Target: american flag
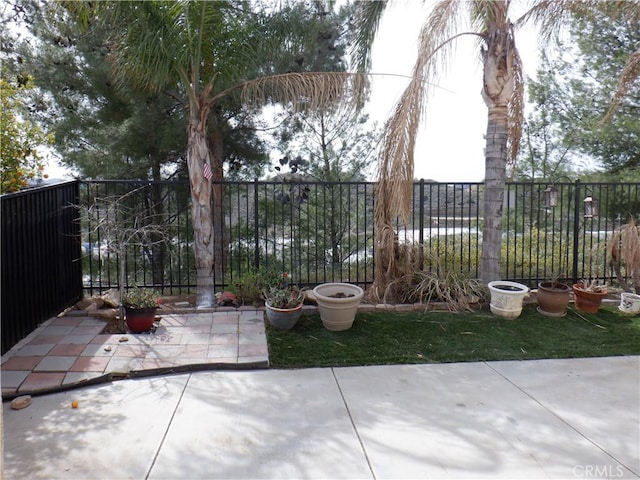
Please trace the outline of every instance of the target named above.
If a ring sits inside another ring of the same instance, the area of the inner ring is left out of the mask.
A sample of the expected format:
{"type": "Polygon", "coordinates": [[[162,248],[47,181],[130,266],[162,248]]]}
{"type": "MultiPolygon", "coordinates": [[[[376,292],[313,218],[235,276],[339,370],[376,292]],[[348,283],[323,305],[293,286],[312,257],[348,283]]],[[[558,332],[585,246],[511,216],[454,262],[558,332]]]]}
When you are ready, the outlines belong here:
{"type": "Polygon", "coordinates": [[[203,171],[203,175],[207,180],[211,180],[212,176],[213,176],[212,171],[207,161],[204,162],[203,171]]]}

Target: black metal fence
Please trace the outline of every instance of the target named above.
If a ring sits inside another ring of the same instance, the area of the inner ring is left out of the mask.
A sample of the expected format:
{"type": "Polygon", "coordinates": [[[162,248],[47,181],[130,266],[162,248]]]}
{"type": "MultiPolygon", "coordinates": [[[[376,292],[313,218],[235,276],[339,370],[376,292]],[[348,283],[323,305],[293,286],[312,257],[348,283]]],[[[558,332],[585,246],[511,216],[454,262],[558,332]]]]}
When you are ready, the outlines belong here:
{"type": "MultiPolygon", "coordinates": [[[[213,275],[218,290],[235,283],[263,268],[286,274],[292,282],[309,285],[330,281],[344,281],[365,286],[373,282],[374,242],[374,184],[369,182],[226,182],[222,184],[224,203],[215,207],[223,221],[214,246],[219,267],[213,275]]],[[[551,185],[539,183],[509,183],[505,189],[502,255],[502,278],[523,282],[532,286],[545,279],[556,278],[573,281],[587,277],[615,283],[606,246],[614,231],[632,216],[640,216],[640,183],[582,183],[577,181],[551,185]]],[[[127,253],[127,282],[161,289],[165,293],[189,292],[195,285],[189,189],[187,183],[159,182],[81,181],[81,198],[90,204],[95,198],[118,196],[135,188],[129,200],[131,205],[161,216],[169,240],[148,248],[135,247],[127,253]]],[[[479,183],[433,183],[421,181],[415,183],[413,211],[407,224],[397,223],[398,243],[410,243],[420,248],[420,268],[433,269],[437,263],[477,278],[481,248],[483,184],[479,183]]],[[[83,225],[83,261],[85,290],[90,294],[118,286],[117,259],[96,227],[96,218],[85,217],[83,225]]]]}
{"type": "Polygon", "coordinates": [[[80,224],[77,220],[77,211],[73,206],[78,203],[79,183],[75,181],[66,183],[36,188],[21,192],[0,196],[0,204],[2,221],[1,230],[1,280],[1,294],[0,311],[3,353],[37,327],[39,323],[81,298],[83,292],[80,256],[80,224]]]}
{"type": "MultiPolygon", "coordinates": [[[[187,182],[79,181],[32,189],[0,197],[2,213],[2,280],[1,319],[3,352],[29,333],[40,322],[76,301],[83,293],[94,294],[118,286],[118,259],[100,226],[103,219],[115,214],[97,200],[116,199],[127,208],[116,214],[117,224],[129,227],[152,218],[162,226],[161,237],[132,246],[125,253],[126,285],[152,286],[167,294],[192,292],[196,284],[189,188],[187,182]]],[[[295,284],[313,285],[328,281],[343,281],[368,286],[374,279],[374,184],[369,182],[252,182],[215,183],[223,190],[223,204],[215,206],[214,218],[222,219],[213,248],[219,264],[214,279],[217,290],[238,283],[264,269],[284,274],[295,284]]],[[[640,183],[582,183],[578,181],[551,185],[539,183],[507,183],[503,214],[502,277],[531,285],[548,278],[576,281],[582,278],[598,279],[616,284],[607,245],[615,230],[632,217],[640,218],[640,183]]],[[[433,269],[439,265],[477,278],[481,248],[483,184],[477,183],[437,183],[415,182],[413,208],[408,224],[396,223],[399,244],[414,246],[419,255],[418,268],[433,269]]]]}

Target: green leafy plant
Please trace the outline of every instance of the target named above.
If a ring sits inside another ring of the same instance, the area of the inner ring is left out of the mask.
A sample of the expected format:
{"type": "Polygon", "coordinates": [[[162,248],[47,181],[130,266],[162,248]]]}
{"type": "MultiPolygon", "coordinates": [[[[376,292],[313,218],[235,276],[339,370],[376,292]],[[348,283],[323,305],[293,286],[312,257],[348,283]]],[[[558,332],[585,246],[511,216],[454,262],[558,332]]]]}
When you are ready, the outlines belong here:
{"type": "Polygon", "coordinates": [[[254,271],[246,273],[237,279],[230,289],[235,293],[238,299],[241,304],[250,304],[260,302],[264,297],[263,292],[269,290],[273,287],[281,287],[283,283],[284,279],[288,277],[286,273],[279,272],[272,268],[261,267],[254,271]]]}
{"type": "Polygon", "coordinates": [[[268,289],[263,291],[263,295],[265,300],[271,307],[281,309],[289,309],[296,308],[304,302],[305,295],[304,290],[294,286],[290,288],[282,288],[278,286],[272,286],[268,289]]]}
{"type": "Polygon", "coordinates": [[[139,288],[135,287],[126,291],[123,297],[122,305],[127,308],[140,309],[157,308],[160,302],[159,296],[157,292],[151,289],[143,288],[139,288]]]}

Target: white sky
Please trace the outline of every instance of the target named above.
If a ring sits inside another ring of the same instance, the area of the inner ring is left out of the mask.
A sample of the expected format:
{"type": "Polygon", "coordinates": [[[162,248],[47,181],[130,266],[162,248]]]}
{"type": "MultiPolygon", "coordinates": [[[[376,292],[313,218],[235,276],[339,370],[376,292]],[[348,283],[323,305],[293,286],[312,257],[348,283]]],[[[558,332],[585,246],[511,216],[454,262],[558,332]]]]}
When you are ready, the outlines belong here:
{"type": "MultiPolygon", "coordinates": [[[[422,123],[416,146],[414,177],[446,182],[465,181],[482,181],[484,177],[484,136],[486,129],[487,109],[481,96],[482,70],[475,36],[463,36],[457,41],[454,58],[447,75],[441,78],[431,97],[427,101],[426,119],[422,123]]],[[[419,32],[433,2],[399,1],[386,9],[373,47],[372,72],[410,76],[416,57],[419,32]]],[[[403,78],[374,76],[371,101],[368,107],[369,114],[382,125],[393,109],[407,83],[403,78]]],[[[534,31],[516,31],[516,42],[525,70],[525,75],[534,76],[538,63],[538,51],[534,31]]]]}

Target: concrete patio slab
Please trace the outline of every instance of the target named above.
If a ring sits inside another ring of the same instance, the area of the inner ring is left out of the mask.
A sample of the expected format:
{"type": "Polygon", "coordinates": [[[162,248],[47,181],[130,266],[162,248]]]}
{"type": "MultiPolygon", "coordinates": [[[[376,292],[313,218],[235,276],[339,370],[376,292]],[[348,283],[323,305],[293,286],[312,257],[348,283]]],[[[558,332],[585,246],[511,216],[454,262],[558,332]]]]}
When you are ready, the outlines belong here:
{"type": "Polygon", "coordinates": [[[83,479],[143,479],[150,470],[188,378],[184,375],[123,381],[32,398],[32,405],[23,410],[11,410],[8,403],[4,403],[4,473],[6,479],[83,479]],[[71,403],[75,398],[79,403],[78,408],[72,408],[71,403]]]}
{"type": "MultiPolygon", "coordinates": [[[[3,407],[5,442],[5,478],[54,479],[174,479],[248,479],[329,478],[333,479],[442,478],[534,478],[539,479],[638,478],[638,413],[640,409],[640,356],[629,357],[426,365],[405,365],[289,370],[207,371],[126,380],[33,397],[31,406],[23,410],[11,410],[6,402],[3,407]],[[78,409],[70,408],[73,399],[80,401],[78,409]]],[[[63,375],[59,373],[35,373],[31,375],[63,375]]]]}
{"type": "Polygon", "coordinates": [[[371,474],[331,369],[308,369],[306,370],[246,372],[204,372],[191,376],[173,421],[149,478],[154,479],[253,479],[257,478],[306,479],[370,478],[371,474]]]}
{"type": "MultiPolygon", "coordinates": [[[[640,357],[606,357],[602,358],[568,359],[559,361],[543,360],[535,362],[492,362],[487,364],[563,421],[572,426],[576,431],[634,473],[640,477],[640,357]]],[[[600,472],[612,471],[611,477],[615,478],[616,469],[606,468],[614,464],[609,460],[600,466],[600,472]]]]}
{"type": "MultiPolygon", "coordinates": [[[[620,380],[610,379],[606,373],[592,379],[587,377],[556,395],[552,395],[568,366],[584,360],[558,360],[547,365],[556,365],[556,371],[537,384],[534,392],[518,387],[484,363],[402,366],[384,366],[335,369],[336,376],[377,479],[392,478],[577,478],[598,471],[596,477],[637,478],[637,463],[627,455],[624,462],[580,433],[574,426],[540,404],[536,396],[558,398],[560,407],[575,412],[575,418],[582,420],[591,410],[581,399],[597,389],[612,391],[620,380]]],[[[637,394],[622,396],[621,401],[627,407],[607,416],[615,429],[605,429],[615,438],[613,446],[628,453],[639,449],[637,414],[629,415],[629,408],[638,411],[639,399],[637,394]]],[[[540,365],[544,373],[548,367],[544,362],[500,362],[500,368],[529,370],[532,377],[543,378],[535,373],[540,365]]],[[[589,359],[583,368],[609,372],[616,367],[608,359],[598,365],[597,359],[589,359]]],[[[637,375],[627,371],[626,382],[638,389],[637,375]]],[[[632,362],[628,358],[614,364],[625,370],[632,362]]]]}

